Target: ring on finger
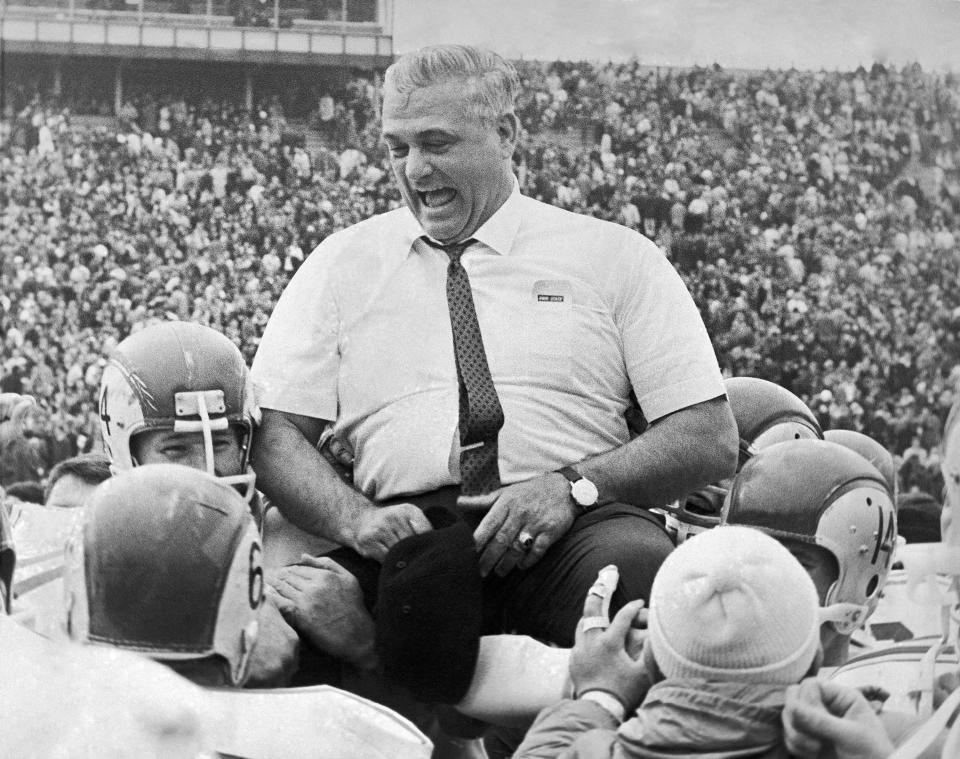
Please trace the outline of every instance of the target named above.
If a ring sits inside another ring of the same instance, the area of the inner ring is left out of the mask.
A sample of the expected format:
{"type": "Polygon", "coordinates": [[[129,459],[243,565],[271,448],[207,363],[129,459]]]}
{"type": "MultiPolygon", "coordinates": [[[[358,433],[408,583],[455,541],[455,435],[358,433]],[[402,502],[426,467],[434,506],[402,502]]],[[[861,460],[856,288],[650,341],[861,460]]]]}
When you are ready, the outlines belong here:
{"type": "Polygon", "coordinates": [[[581,618],[581,628],[584,632],[595,629],[599,629],[604,630],[608,628],[610,623],[607,617],[603,616],[591,616],[581,618]]]}
{"type": "Polygon", "coordinates": [[[514,543],[515,550],[526,553],[531,549],[535,540],[534,536],[529,532],[524,530],[519,533],[514,543]]]}

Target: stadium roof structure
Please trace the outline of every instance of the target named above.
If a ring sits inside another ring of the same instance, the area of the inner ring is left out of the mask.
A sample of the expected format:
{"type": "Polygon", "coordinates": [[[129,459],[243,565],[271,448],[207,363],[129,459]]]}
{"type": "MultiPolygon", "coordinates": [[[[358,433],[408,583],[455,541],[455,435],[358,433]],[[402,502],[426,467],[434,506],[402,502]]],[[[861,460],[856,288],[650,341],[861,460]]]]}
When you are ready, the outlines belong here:
{"type": "Polygon", "coordinates": [[[16,5],[0,0],[0,40],[6,53],[24,53],[66,57],[83,56],[130,59],[157,59],[295,65],[344,65],[356,68],[383,68],[393,61],[392,10],[393,0],[310,0],[295,2],[272,0],[153,0],[111,0],[19,0],[29,4],[16,5]]]}

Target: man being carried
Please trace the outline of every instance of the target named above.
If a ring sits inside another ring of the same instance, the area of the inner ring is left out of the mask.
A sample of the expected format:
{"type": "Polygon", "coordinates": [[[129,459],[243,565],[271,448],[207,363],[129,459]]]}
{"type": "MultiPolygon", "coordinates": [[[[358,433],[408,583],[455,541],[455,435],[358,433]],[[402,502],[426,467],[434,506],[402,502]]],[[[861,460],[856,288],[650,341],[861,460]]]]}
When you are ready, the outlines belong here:
{"type": "Polygon", "coordinates": [[[718,366],[701,319],[680,278],[653,243],[624,227],[557,209],[522,196],[510,166],[520,128],[513,104],[519,81],[513,67],[494,53],[463,46],[437,46],[402,57],[386,74],[381,130],[406,207],[370,219],[326,239],[297,272],[276,306],[254,361],[253,374],[264,412],[253,455],[261,487],[294,524],[344,545],[336,558],[358,574],[377,577],[378,564],[398,542],[433,528],[421,508],[438,503],[456,511],[470,525],[483,577],[484,632],[514,631],[571,646],[583,594],[601,567],[615,562],[622,576],[614,606],[648,595],[653,575],[673,546],[658,518],[647,510],[733,473],[737,439],[718,366]],[[337,438],[354,453],[353,487],[343,481],[315,447],[322,431],[332,421],[337,438]],[[650,426],[631,441],[624,417],[633,391],[650,426]]]}

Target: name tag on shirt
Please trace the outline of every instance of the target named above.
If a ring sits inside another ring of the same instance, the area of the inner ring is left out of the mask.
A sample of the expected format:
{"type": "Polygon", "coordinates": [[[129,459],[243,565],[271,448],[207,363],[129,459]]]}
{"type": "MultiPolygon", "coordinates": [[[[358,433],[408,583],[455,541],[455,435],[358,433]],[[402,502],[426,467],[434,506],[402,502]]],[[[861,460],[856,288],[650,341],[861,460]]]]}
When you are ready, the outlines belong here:
{"type": "Polygon", "coordinates": [[[539,280],[534,283],[532,294],[532,300],[537,304],[543,304],[546,308],[553,304],[562,305],[569,305],[572,301],[572,289],[569,280],[539,280]]]}

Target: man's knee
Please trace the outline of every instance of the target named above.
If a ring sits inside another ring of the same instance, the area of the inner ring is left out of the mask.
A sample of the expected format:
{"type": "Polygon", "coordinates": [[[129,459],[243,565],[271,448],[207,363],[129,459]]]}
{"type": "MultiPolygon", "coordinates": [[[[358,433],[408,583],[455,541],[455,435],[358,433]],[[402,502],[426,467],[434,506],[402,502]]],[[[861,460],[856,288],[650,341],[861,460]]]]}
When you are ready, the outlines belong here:
{"type": "Polygon", "coordinates": [[[640,598],[648,600],[653,580],[659,568],[674,546],[666,532],[654,522],[644,517],[633,516],[611,519],[603,523],[595,538],[598,548],[594,562],[597,571],[608,564],[615,564],[619,571],[619,583],[611,601],[611,615],[626,602],[640,598]]]}
{"type": "Polygon", "coordinates": [[[507,591],[509,599],[503,616],[506,628],[566,647],[572,646],[576,624],[581,615],[585,596],[602,568],[611,564],[618,565],[620,580],[611,601],[611,613],[615,613],[626,602],[639,598],[647,599],[657,570],[674,546],[662,527],[644,515],[637,515],[635,507],[612,504],[590,514],[581,522],[531,570],[513,579],[516,584],[507,591]]]}

